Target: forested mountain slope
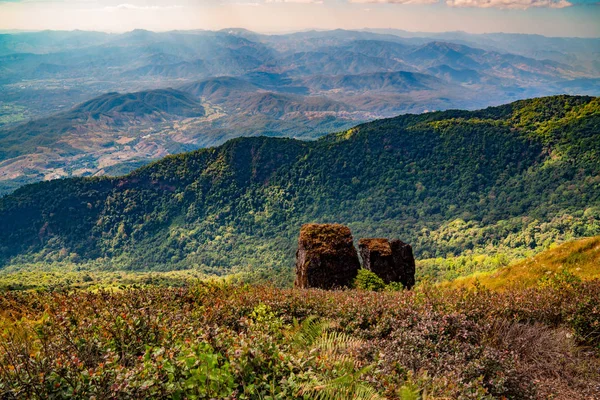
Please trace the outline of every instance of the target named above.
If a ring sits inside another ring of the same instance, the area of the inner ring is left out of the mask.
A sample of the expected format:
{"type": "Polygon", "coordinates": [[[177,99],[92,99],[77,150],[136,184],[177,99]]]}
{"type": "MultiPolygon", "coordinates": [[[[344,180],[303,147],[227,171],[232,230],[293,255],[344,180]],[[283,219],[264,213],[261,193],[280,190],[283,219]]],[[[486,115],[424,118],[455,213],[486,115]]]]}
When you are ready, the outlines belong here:
{"type": "Polygon", "coordinates": [[[371,236],[398,237],[412,244],[418,258],[498,251],[521,254],[562,239],[600,234],[600,98],[556,96],[522,101],[478,111],[450,111],[404,116],[372,122],[313,142],[261,137],[235,139],[221,146],[169,157],[120,178],[76,178],[28,185],[0,199],[0,255],[3,264],[71,259],[78,262],[93,259],[117,268],[154,269],[201,267],[208,272],[225,273],[233,267],[273,268],[291,267],[297,232],[302,223],[334,221],[351,225],[355,238],[371,236]]]}

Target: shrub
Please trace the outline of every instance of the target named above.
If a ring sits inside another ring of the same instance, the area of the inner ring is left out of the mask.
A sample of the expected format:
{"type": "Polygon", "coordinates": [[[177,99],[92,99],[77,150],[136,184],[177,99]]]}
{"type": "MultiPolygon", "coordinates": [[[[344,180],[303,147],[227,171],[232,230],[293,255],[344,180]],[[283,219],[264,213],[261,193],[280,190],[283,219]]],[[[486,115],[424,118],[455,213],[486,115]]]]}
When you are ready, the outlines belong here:
{"type": "Polygon", "coordinates": [[[600,381],[600,363],[597,353],[579,350],[578,345],[599,346],[600,281],[493,292],[480,286],[472,290],[448,290],[430,286],[411,291],[364,291],[285,290],[266,287],[208,282],[181,288],[147,287],[117,291],[13,292],[0,293],[0,398],[53,398],[227,398],[231,399],[368,398],[458,398],[473,399],[549,397],[553,393],[562,393],[564,398],[595,398],[600,381]]]}
{"type": "Polygon", "coordinates": [[[365,269],[360,269],[354,282],[354,287],[358,289],[374,291],[379,291],[383,290],[386,286],[383,280],[373,272],[365,269]]]}

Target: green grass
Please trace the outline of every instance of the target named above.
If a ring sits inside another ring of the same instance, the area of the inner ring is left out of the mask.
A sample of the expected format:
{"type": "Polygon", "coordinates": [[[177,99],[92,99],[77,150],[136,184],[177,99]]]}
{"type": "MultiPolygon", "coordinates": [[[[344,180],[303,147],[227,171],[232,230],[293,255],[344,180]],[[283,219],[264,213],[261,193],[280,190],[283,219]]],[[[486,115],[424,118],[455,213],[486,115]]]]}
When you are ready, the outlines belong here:
{"type": "MultiPolygon", "coordinates": [[[[210,279],[210,276],[195,269],[177,271],[161,272],[127,271],[119,270],[107,270],[105,266],[100,266],[94,263],[79,264],[64,262],[59,262],[40,264],[25,264],[16,268],[10,267],[0,271],[0,291],[15,291],[48,290],[53,291],[82,289],[87,290],[110,289],[123,289],[129,287],[145,287],[150,286],[173,287],[179,287],[202,280],[210,279]]],[[[234,280],[236,276],[232,275],[228,280],[234,280]]]]}

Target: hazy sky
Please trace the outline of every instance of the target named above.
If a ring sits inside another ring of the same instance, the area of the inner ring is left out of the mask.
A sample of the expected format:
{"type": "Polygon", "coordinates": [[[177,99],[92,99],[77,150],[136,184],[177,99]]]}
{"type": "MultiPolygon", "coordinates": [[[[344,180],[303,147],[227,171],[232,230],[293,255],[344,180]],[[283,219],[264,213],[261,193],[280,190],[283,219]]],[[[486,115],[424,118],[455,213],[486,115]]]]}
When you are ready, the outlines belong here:
{"type": "Polygon", "coordinates": [[[395,28],[413,31],[446,31],[459,30],[476,33],[491,32],[511,32],[538,33],[551,36],[587,36],[600,37],[600,3],[596,0],[171,0],[0,0],[0,30],[21,29],[33,30],[48,29],[122,31],[141,28],[158,31],[177,29],[219,29],[231,27],[241,27],[261,32],[280,32],[309,29],[357,28],[395,28]]]}

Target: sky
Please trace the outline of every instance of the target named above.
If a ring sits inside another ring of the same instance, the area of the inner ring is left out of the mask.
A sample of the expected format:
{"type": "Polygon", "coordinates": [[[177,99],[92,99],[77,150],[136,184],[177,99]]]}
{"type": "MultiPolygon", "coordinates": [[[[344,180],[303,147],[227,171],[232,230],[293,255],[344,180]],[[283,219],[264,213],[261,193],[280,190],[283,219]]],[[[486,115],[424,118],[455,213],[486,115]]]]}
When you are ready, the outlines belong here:
{"type": "Polygon", "coordinates": [[[0,30],[70,30],[74,29],[122,32],[138,28],[157,31],[199,29],[244,28],[263,33],[278,33],[312,29],[335,29],[390,28],[425,32],[462,31],[473,33],[506,32],[517,33],[534,33],[552,36],[600,37],[600,0],[0,0],[0,30]]]}

